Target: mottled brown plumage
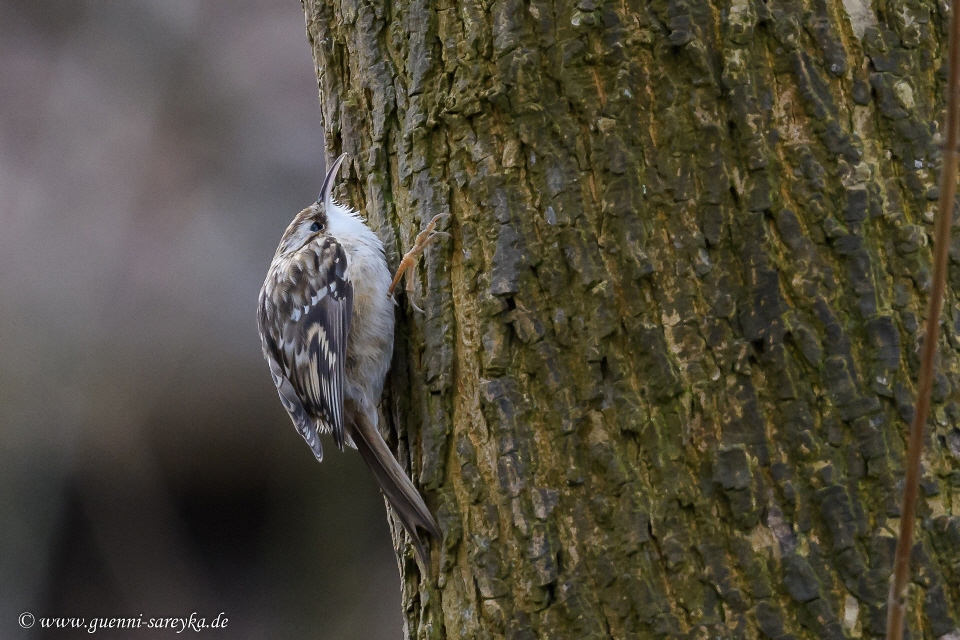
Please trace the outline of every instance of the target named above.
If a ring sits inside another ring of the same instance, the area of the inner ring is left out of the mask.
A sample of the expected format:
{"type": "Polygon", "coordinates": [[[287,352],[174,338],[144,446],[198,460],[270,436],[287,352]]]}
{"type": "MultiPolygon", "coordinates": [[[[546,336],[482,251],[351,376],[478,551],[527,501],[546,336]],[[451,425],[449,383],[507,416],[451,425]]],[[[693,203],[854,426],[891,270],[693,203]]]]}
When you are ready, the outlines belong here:
{"type": "Polygon", "coordinates": [[[286,229],[259,295],[258,318],[263,351],[283,406],[319,461],[323,454],[318,433],[331,433],[341,451],[345,444],[358,448],[413,541],[422,563],[429,568],[429,558],[419,528],[440,540],[440,532],[423,499],[390,452],[377,429],[377,407],[392,355],[395,307],[389,289],[391,280],[380,240],[354,212],[331,200],[332,182],[345,156],[340,156],[327,174],[318,202],[300,212],[286,229]]]}

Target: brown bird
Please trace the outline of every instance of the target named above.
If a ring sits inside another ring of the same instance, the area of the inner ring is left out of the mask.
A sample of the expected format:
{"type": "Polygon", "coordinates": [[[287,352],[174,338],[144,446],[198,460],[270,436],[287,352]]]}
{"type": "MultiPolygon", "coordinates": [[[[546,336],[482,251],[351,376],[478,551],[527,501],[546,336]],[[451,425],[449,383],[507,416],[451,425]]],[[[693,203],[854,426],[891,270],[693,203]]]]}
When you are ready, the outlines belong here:
{"type": "Polygon", "coordinates": [[[421,496],[390,451],[379,432],[377,408],[392,356],[394,332],[393,286],[433,237],[438,215],[418,237],[415,247],[405,256],[392,282],[380,239],[354,211],[332,200],[332,184],[346,155],[341,155],[328,170],[317,202],[297,214],[282,237],[259,295],[258,320],[263,352],[284,408],[319,461],[323,454],[318,433],[331,433],[340,451],[347,445],[358,449],[411,538],[424,568],[431,566],[420,528],[440,541],[440,530],[421,496]]]}

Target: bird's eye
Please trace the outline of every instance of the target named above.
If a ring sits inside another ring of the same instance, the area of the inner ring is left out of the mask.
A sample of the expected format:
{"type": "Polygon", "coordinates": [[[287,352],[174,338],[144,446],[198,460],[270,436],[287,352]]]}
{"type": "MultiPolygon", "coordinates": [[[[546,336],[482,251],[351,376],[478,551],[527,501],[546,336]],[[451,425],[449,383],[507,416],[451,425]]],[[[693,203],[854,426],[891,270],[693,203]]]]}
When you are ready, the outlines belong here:
{"type": "Polygon", "coordinates": [[[316,232],[320,231],[321,227],[321,226],[318,222],[314,221],[311,225],[309,229],[310,231],[315,233],[316,232]]]}

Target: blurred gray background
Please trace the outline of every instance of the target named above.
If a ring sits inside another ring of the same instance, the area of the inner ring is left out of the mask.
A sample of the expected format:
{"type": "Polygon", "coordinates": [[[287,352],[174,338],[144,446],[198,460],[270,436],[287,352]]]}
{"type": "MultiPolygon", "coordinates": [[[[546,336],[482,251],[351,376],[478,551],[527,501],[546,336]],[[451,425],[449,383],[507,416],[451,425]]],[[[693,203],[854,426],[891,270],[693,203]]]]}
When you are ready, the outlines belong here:
{"type": "MultiPolygon", "coordinates": [[[[255,318],[256,294],[281,234],[292,215],[315,198],[323,172],[323,142],[314,72],[299,2],[266,0],[0,1],[0,525],[0,638],[92,637],[84,631],[20,629],[18,615],[100,617],[228,616],[228,629],[202,633],[222,638],[400,638],[399,579],[379,491],[356,452],[330,453],[319,466],[283,412],[260,354],[255,318]]],[[[170,638],[172,632],[98,630],[96,638],[170,638]]]]}

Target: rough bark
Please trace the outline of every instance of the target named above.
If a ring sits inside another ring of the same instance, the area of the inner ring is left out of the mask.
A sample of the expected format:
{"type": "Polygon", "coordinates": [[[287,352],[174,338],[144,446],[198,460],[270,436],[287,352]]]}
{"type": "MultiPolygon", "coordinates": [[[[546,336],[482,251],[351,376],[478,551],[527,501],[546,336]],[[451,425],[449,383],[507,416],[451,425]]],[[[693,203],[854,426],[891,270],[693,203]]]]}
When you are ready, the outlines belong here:
{"type": "MultiPolygon", "coordinates": [[[[403,304],[390,398],[383,405],[398,433],[399,452],[438,515],[445,540],[434,547],[436,582],[422,575],[398,532],[408,638],[876,637],[884,632],[886,594],[898,522],[904,435],[912,410],[922,312],[927,295],[944,79],[945,3],[920,0],[707,1],[397,0],[393,3],[307,0],[305,6],[330,154],[349,152],[351,182],[343,197],[366,212],[395,261],[427,219],[446,211],[451,238],[429,249],[416,286],[423,316],[403,304]]],[[[911,637],[960,638],[960,244],[956,245],[944,320],[939,377],[926,451],[909,620],[911,637]]]]}

